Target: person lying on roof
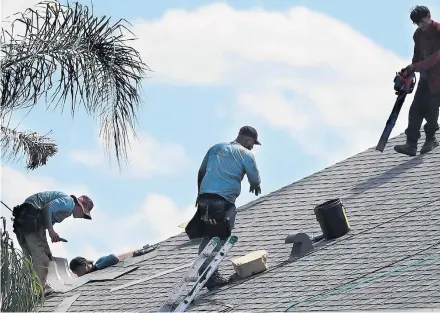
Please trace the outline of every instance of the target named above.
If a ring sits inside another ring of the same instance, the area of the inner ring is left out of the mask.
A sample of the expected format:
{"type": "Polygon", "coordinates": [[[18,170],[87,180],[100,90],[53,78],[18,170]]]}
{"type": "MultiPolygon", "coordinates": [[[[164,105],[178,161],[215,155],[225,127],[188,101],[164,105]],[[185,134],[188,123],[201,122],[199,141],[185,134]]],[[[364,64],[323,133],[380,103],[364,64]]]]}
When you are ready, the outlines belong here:
{"type": "Polygon", "coordinates": [[[119,262],[119,258],[113,254],[109,254],[111,255],[104,256],[100,258],[93,264],[94,262],[86,259],[80,256],[76,257],[70,261],[69,268],[70,266],[71,271],[79,277],[89,273],[109,267],[118,263],[119,262]]]}

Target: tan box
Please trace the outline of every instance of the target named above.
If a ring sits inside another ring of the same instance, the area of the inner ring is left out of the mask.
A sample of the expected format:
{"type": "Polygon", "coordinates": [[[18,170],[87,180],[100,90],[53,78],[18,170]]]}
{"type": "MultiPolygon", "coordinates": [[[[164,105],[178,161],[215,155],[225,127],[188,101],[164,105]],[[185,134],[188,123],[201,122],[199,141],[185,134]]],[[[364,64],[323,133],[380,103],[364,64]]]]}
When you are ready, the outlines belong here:
{"type": "Polygon", "coordinates": [[[268,268],[267,261],[267,254],[268,254],[266,250],[259,250],[250,253],[244,256],[233,259],[231,261],[237,274],[241,278],[245,278],[264,271],[268,268]]]}

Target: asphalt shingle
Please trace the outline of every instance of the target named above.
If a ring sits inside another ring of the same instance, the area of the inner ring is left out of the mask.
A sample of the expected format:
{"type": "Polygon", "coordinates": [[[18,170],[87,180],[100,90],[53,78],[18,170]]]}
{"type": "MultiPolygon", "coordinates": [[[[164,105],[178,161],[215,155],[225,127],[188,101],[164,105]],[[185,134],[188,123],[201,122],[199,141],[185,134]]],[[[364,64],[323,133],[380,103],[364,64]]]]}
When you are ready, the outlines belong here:
{"type": "MultiPolygon", "coordinates": [[[[268,252],[269,269],[265,272],[240,282],[229,285],[209,293],[204,288],[188,311],[283,311],[291,304],[301,299],[313,296],[344,285],[381,274],[439,252],[440,246],[440,148],[428,154],[411,158],[396,154],[393,150],[393,145],[403,140],[403,135],[390,139],[384,153],[380,154],[372,148],[345,160],[239,208],[234,233],[240,239],[218,270],[227,276],[234,273],[229,259],[265,248],[268,252]],[[352,230],[343,237],[319,247],[310,254],[292,263],[279,265],[290,256],[291,244],[283,244],[286,236],[293,233],[304,232],[312,236],[322,233],[312,208],[330,198],[342,198],[352,230]]],[[[175,283],[185,273],[185,268],[114,291],[110,289],[192,262],[198,251],[197,241],[189,243],[186,234],[182,233],[161,243],[156,256],[136,264],[139,268],[114,280],[102,282],[90,282],[65,294],[57,294],[47,300],[43,311],[53,311],[63,299],[81,292],[81,296],[72,304],[68,311],[134,311],[142,308],[145,312],[158,309],[175,283]]],[[[319,300],[299,304],[290,311],[303,311],[423,308],[440,307],[440,257],[425,263],[361,285],[357,288],[319,300]]]]}

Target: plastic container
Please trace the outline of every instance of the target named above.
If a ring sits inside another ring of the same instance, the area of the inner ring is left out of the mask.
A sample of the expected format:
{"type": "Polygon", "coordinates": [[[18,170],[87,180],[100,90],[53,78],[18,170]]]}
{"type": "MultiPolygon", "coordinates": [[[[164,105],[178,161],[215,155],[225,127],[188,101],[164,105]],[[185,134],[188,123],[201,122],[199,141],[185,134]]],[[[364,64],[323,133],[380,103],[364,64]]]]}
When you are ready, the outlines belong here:
{"type": "Polygon", "coordinates": [[[268,269],[268,254],[266,250],[258,250],[250,253],[244,256],[233,259],[231,261],[235,270],[237,275],[241,278],[246,278],[264,271],[268,269]]]}
{"type": "Polygon", "coordinates": [[[333,199],[325,202],[315,207],[314,210],[316,218],[319,223],[325,239],[329,240],[338,238],[344,235],[350,231],[350,227],[345,211],[344,207],[340,199],[333,199]]]}

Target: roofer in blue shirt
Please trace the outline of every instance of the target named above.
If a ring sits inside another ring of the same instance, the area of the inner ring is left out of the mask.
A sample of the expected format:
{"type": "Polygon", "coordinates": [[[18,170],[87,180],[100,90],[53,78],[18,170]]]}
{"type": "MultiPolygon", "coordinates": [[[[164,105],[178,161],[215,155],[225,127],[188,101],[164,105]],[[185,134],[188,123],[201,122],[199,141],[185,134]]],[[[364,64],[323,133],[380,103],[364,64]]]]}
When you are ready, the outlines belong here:
{"type": "MultiPolygon", "coordinates": [[[[199,248],[199,255],[214,236],[220,237],[222,246],[226,239],[230,236],[235,224],[236,209],[235,202],[241,191],[241,183],[246,173],[250,186],[250,191],[257,196],[261,193],[260,185],[261,181],[255,158],[251,151],[255,145],[260,145],[257,132],[252,126],[244,126],[240,130],[236,140],[228,143],[219,143],[210,148],[204,158],[198,173],[198,196],[196,202],[197,212],[185,228],[186,233],[190,239],[202,238],[199,248]]],[[[228,280],[222,277],[216,270],[205,285],[209,290],[227,284],[228,280]]],[[[209,258],[200,269],[198,274],[202,274],[210,260],[209,258]]]]}
{"type": "Polygon", "coordinates": [[[54,228],[54,224],[60,223],[65,219],[70,216],[77,218],[91,219],[91,211],[94,205],[91,199],[85,195],[78,197],[58,191],[47,191],[34,194],[29,197],[20,205],[14,207],[13,212],[14,219],[13,226],[14,232],[25,256],[32,258],[34,268],[45,290],[46,295],[54,290],[46,284],[49,263],[52,259],[52,255],[46,237],[46,228],[53,242],[59,242],[61,238],[54,228]]]}
{"type": "Polygon", "coordinates": [[[93,272],[99,270],[115,265],[119,262],[119,258],[113,254],[109,254],[109,255],[101,257],[95,262],[88,260],[83,257],[79,256],[71,260],[69,266],[72,272],[79,277],[93,272]]]}

